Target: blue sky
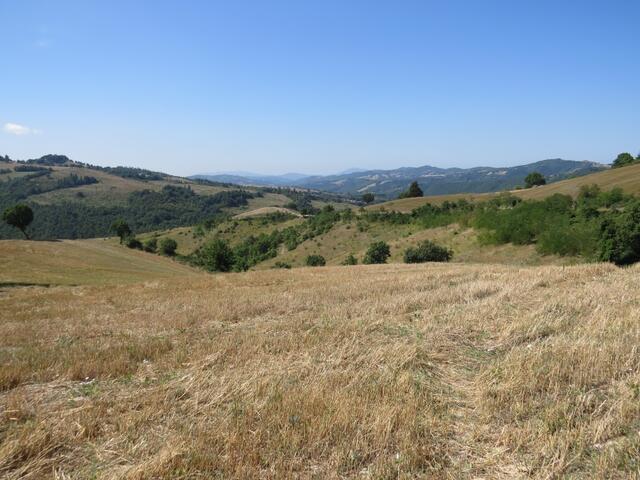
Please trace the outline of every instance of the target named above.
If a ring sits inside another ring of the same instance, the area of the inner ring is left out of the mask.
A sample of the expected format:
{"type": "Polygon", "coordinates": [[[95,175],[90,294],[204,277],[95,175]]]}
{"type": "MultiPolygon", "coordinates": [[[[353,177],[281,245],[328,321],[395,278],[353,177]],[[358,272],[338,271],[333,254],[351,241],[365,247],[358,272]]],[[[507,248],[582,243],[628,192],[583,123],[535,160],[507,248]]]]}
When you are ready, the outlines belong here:
{"type": "Polygon", "coordinates": [[[389,168],[429,164],[439,166],[515,165],[554,157],[609,162],[621,151],[640,151],[640,1],[520,1],[512,0],[332,1],[61,1],[0,0],[3,39],[0,43],[0,153],[25,159],[48,153],[64,153],[76,160],[105,165],[132,165],[184,175],[223,170],[247,170],[267,173],[302,172],[330,173],[352,167],[389,168]]]}

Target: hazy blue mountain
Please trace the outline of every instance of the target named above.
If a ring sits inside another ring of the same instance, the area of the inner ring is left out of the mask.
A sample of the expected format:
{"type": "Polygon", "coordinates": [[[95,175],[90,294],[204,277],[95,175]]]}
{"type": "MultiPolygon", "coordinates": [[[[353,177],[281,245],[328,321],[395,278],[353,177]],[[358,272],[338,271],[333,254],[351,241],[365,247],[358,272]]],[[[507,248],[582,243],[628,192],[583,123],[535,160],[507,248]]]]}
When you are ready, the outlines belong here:
{"type": "Polygon", "coordinates": [[[388,198],[396,198],[413,181],[418,181],[425,195],[434,195],[458,193],[479,193],[512,189],[519,185],[524,185],[524,179],[528,173],[535,171],[542,173],[549,183],[566,178],[583,175],[608,168],[606,165],[588,161],[577,161],[558,159],[548,159],[529,164],[511,167],[442,168],[430,166],[406,167],[390,170],[372,170],[350,169],[340,174],[311,176],[300,174],[271,175],[247,174],[242,175],[224,174],[203,174],[190,177],[243,185],[272,186],[292,186],[356,196],[366,192],[374,193],[379,199],[388,198]]]}
{"type": "Polygon", "coordinates": [[[533,163],[519,166],[499,168],[495,167],[455,168],[441,168],[429,166],[415,167],[407,167],[391,170],[374,170],[338,175],[309,177],[297,182],[298,186],[330,192],[357,195],[367,192],[373,193],[379,198],[396,198],[413,181],[418,181],[425,195],[434,195],[471,192],[476,193],[496,191],[511,189],[524,184],[524,179],[529,172],[537,171],[546,176],[548,183],[566,178],[583,175],[604,169],[609,167],[598,163],[586,161],[574,161],[559,159],[549,159],[533,163]]]}

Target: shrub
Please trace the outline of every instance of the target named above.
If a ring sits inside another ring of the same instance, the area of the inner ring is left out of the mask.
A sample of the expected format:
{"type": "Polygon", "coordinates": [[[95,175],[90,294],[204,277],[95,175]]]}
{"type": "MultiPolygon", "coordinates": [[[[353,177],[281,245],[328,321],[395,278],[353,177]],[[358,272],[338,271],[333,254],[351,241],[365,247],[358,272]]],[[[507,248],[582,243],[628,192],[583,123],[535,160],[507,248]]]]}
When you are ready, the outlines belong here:
{"type": "Polygon", "coordinates": [[[126,239],[126,245],[128,248],[142,250],[143,246],[141,242],[135,237],[131,236],[126,239]]]}
{"type": "Polygon", "coordinates": [[[273,268],[276,269],[291,269],[291,265],[287,263],[279,261],[277,261],[276,263],[275,261],[273,268]]]}
{"type": "Polygon", "coordinates": [[[375,199],[375,197],[373,193],[372,193],[369,192],[362,195],[362,201],[368,204],[372,203],[375,199]]]}
{"type": "Polygon", "coordinates": [[[601,260],[613,262],[618,265],[628,265],[640,261],[640,200],[636,200],[635,202],[627,206],[624,212],[616,216],[612,213],[605,219],[602,225],[602,231],[599,246],[599,256],[601,260]]]}
{"type": "Polygon", "coordinates": [[[341,264],[346,266],[349,265],[357,265],[358,261],[356,257],[352,254],[350,254],[341,264]]]}
{"type": "Polygon", "coordinates": [[[309,266],[315,267],[319,266],[323,266],[327,263],[324,257],[320,255],[312,254],[313,255],[309,255],[306,259],[306,265],[309,266]]]}
{"type": "Polygon", "coordinates": [[[177,248],[177,243],[174,239],[170,238],[163,238],[160,242],[159,246],[159,250],[161,254],[169,256],[175,255],[177,248]]]}
{"type": "Polygon", "coordinates": [[[158,247],[158,243],[156,238],[152,238],[145,241],[143,247],[146,252],[154,253],[157,251],[158,247]]]}
{"type": "Polygon", "coordinates": [[[446,248],[436,244],[430,240],[426,240],[415,247],[411,247],[406,250],[404,254],[404,259],[405,263],[443,262],[447,262],[452,258],[453,252],[446,248]]]}
{"type": "Polygon", "coordinates": [[[390,247],[385,241],[381,241],[371,243],[367,251],[363,260],[363,264],[384,264],[387,260],[390,255],[390,247]]]}
{"type": "Polygon", "coordinates": [[[230,272],[234,266],[234,254],[226,241],[220,238],[216,238],[204,244],[196,253],[197,263],[204,268],[209,271],[230,272]]]}

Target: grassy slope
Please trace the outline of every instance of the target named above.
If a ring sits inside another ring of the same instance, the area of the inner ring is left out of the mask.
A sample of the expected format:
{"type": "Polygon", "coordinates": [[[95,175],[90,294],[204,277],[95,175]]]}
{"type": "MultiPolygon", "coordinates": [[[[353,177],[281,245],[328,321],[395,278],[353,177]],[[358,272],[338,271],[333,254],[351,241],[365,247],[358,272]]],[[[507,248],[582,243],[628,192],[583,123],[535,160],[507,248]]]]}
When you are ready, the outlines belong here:
{"type": "Polygon", "coordinates": [[[601,265],[565,267],[528,267],[441,265],[385,265],[317,268],[178,278],[136,285],[11,289],[0,294],[0,463],[0,476],[7,479],[30,478],[404,478],[634,478],[640,453],[640,373],[637,293],[640,287],[640,270],[601,265]]]}
{"type": "MultiPolygon", "coordinates": [[[[538,200],[557,193],[575,196],[579,193],[580,187],[584,185],[597,184],[605,191],[618,186],[628,193],[635,194],[640,193],[640,163],[626,167],[614,169],[552,183],[544,186],[528,189],[511,191],[511,193],[525,199],[531,199],[538,200]]],[[[457,194],[395,200],[366,207],[374,210],[382,208],[404,212],[408,212],[415,208],[427,203],[439,204],[447,200],[457,200],[462,198],[479,201],[486,200],[498,195],[498,193],[488,193],[484,194],[457,194]]]]}
{"type": "Polygon", "coordinates": [[[283,247],[277,257],[259,264],[257,268],[271,268],[275,262],[283,262],[295,267],[305,265],[306,257],[312,254],[322,255],[326,260],[328,265],[339,265],[350,254],[354,254],[360,262],[372,241],[385,240],[390,246],[391,252],[390,263],[402,263],[404,251],[410,246],[416,246],[419,242],[429,239],[454,250],[454,262],[477,263],[498,263],[520,265],[562,264],[576,260],[554,256],[543,256],[537,253],[534,246],[525,246],[505,245],[497,246],[480,244],[476,232],[469,228],[462,228],[458,225],[429,229],[424,229],[411,225],[392,225],[381,223],[373,223],[364,231],[359,231],[355,222],[350,224],[339,224],[325,234],[304,242],[292,251],[288,251],[283,247]]]}
{"type": "Polygon", "coordinates": [[[99,240],[68,240],[51,242],[45,241],[28,241],[0,240],[0,286],[25,283],[60,285],[111,284],[119,284],[171,278],[178,276],[189,276],[202,275],[201,273],[170,259],[125,248],[110,240],[99,240]]]}

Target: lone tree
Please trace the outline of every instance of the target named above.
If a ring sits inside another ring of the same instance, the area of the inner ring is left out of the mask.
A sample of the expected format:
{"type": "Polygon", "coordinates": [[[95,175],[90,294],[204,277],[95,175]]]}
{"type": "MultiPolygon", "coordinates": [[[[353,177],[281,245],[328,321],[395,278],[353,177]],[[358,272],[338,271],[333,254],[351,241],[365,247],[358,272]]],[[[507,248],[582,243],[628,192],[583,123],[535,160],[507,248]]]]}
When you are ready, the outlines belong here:
{"type": "Polygon", "coordinates": [[[234,265],[234,253],[226,241],[219,238],[215,238],[203,245],[198,252],[198,257],[202,266],[208,271],[223,272],[227,272],[231,271],[234,265]]]}
{"type": "Polygon", "coordinates": [[[399,197],[400,198],[406,198],[423,197],[424,194],[417,181],[413,181],[410,185],[407,191],[401,193],[399,197]]]}
{"type": "Polygon", "coordinates": [[[17,228],[22,232],[26,239],[30,239],[30,237],[26,231],[26,227],[30,225],[34,217],[32,209],[28,206],[24,204],[17,204],[17,205],[7,208],[3,213],[2,219],[8,224],[17,228]]]}
{"type": "Polygon", "coordinates": [[[306,261],[306,265],[309,266],[313,267],[322,266],[326,265],[326,261],[324,257],[320,255],[314,254],[307,256],[306,261]]]}
{"type": "Polygon", "coordinates": [[[381,241],[371,243],[367,251],[363,260],[363,264],[384,264],[387,260],[390,255],[390,247],[385,241],[381,241]]]}
{"type": "Polygon", "coordinates": [[[362,201],[368,204],[372,203],[375,199],[375,197],[373,193],[372,193],[369,192],[362,195],[362,201]]]}
{"type": "Polygon", "coordinates": [[[177,248],[177,243],[174,239],[170,238],[163,238],[160,242],[159,246],[159,250],[161,254],[169,256],[175,255],[177,248]]]}
{"type": "MultiPolygon", "coordinates": [[[[619,154],[612,164],[612,168],[617,168],[633,164],[639,160],[634,158],[629,152],[624,152],[619,154]]],[[[640,159],[640,154],[638,158],[640,159]]]]}
{"type": "Polygon", "coordinates": [[[120,239],[120,244],[122,244],[127,237],[131,236],[132,232],[128,224],[122,219],[117,219],[119,220],[114,221],[111,226],[111,230],[115,232],[120,239]]]}
{"type": "Polygon", "coordinates": [[[453,252],[445,247],[443,247],[429,240],[425,240],[416,247],[409,247],[404,254],[404,259],[405,263],[443,262],[447,262],[451,259],[453,252]]]}
{"type": "Polygon", "coordinates": [[[525,184],[526,188],[531,188],[535,186],[545,185],[546,181],[545,177],[539,172],[530,172],[525,178],[525,184]]]}

